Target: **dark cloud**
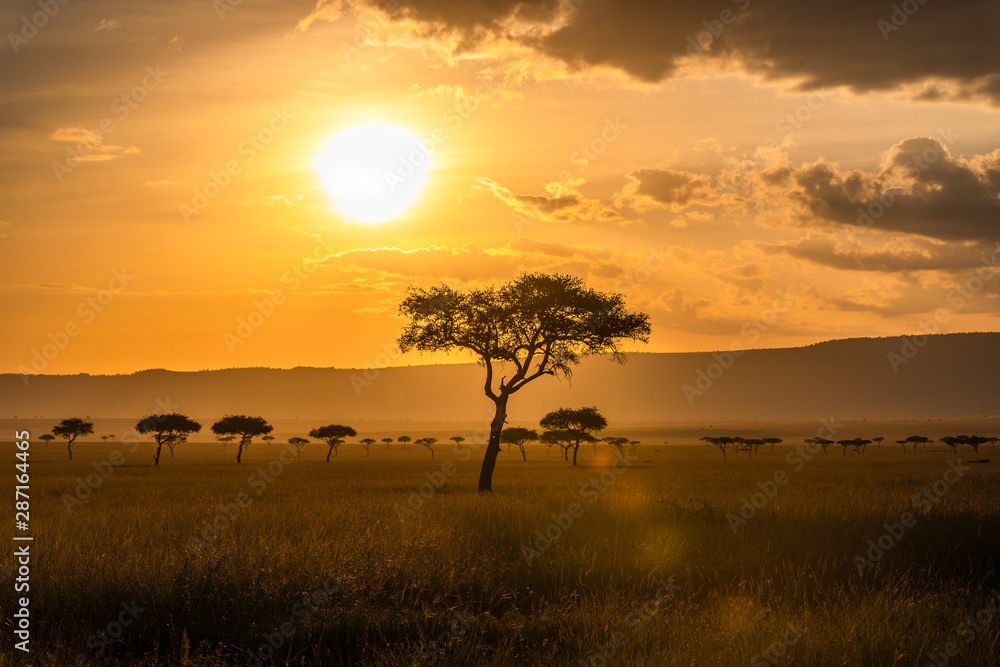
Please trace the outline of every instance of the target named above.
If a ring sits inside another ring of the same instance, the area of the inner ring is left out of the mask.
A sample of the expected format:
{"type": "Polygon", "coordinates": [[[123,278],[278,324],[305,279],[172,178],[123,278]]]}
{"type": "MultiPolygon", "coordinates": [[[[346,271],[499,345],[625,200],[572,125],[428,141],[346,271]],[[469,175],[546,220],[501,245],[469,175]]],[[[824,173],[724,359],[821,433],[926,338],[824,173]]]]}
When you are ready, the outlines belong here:
{"type": "MultiPolygon", "coordinates": [[[[924,100],[985,98],[1000,104],[1000,6],[992,0],[921,1],[906,0],[893,4],[854,0],[806,2],[799,0],[733,0],[711,4],[667,0],[656,2],[633,0],[581,0],[522,2],[503,0],[470,3],[463,0],[420,0],[404,3],[396,15],[421,21],[430,29],[461,33],[464,49],[491,37],[508,37],[578,68],[605,66],[616,68],[642,81],[655,82],[671,76],[685,55],[736,61],[749,70],[770,78],[795,80],[802,89],[843,86],[858,92],[895,90],[903,84],[930,85],[940,80],[954,84],[951,90],[935,87],[913,92],[924,100]],[[536,23],[536,30],[524,30],[524,23],[536,23]]],[[[376,0],[372,4],[390,9],[394,0],[376,0]]]]}
{"type": "Polygon", "coordinates": [[[948,241],[1000,241],[1000,150],[968,159],[953,156],[940,138],[920,137],[902,141],[888,150],[877,170],[846,170],[822,161],[792,169],[783,167],[776,171],[763,170],[752,184],[753,197],[763,209],[782,198],[792,206],[792,215],[778,218],[770,217],[770,224],[787,224],[803,226],[842,226],[859,232],[865,229],[904,233],[948,241]]]}
{"type": "Polygon", "coordinates": [[[640,210],[646,210],[654,208],[664,208],[677,211],[693,204],[709,205],[714,204],[717,198],[711,188],[711,179],[706,176],[683,171],[654,168],[642,168],[631,171],[627,175],[631,181],[624,189],[621,201],[640,210]]]}

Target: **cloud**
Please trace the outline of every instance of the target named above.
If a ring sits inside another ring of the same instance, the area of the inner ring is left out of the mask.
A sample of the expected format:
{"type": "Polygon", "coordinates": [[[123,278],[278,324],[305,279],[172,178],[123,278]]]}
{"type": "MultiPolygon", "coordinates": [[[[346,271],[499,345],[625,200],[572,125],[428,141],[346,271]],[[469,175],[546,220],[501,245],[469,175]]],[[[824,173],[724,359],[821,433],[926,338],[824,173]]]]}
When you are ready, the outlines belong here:
{"type": "Polygon", "coordinates": [[[127,155],[137,154],[141,152],[139,147],[133,146],[126,147],[101,143],[103,138],[98,134],[81,127],[68,127],[66,128],[59,128],[50,135],[50,139],[62,143],[75,144],[75,149],[74,159],[83,162],[98,162],[112,160],[127,155]]]}
{"type": "Polygon", "coordinates": [[[960,271],[979,267],[992,260],[999,245],[990,248],[989,244],[966,244],[944,243],[921,239],[894,240],[877,247],[863,247],[859,242],[838,240],[830,236],[811,234],[805,238],[793,241],[774,243],[756,243],[757,248],[770,255],[783,254],[808,262],[840,270],[890,273],[913,271],[960,271]]]}
{"type": "Polygon", "coordinates": [[[909,234],[948,241],[970,240],[981,241],[1000,241],[1000,150],[968,159],[953,156],[940,139],[929,137],[915,137],[898,143],[886,152],[879,167],[872,171],[843,169],[822,160],[798,167],[766,168],[750,176],[751,197],[763,215],[757,220],[769,225],[832,226],[862,231],[868,229],[909,234]],[[768,215],[768,209],[780,208],[787,205],[789,215],[768,215]]]}
{"type": "MultiPolygon", "coordinates": [[[[656,83],[694,69],[737,69],[769,79],[789,81],[800,89],[845,87],[857,93],[912,91],[920,100],[988,101],[1000,105],[1000,51],[995,46],[999,7],[991,0],[962,0],[947,3],[912,0],[895,4],[873,4],[865,0],[844,0],[834,3],[804,3],[799,0],[731,0],[714,6],[675,0],[652,3],[638,0],[490,0],[472,3],[462,0],[412,0],[392,16],[397,23],[416,24],[421,32],[458,53],[494,52],[499,41],[509,44],[508,55],[524,47],[581,71],[614,68],[641,82],[656,83]]],[[[357,0],[353,6],[389,10],[399,6],[398,0],[357,0]]]]}
{"type": "Polygon", "coordinates": [[[112,31],[122,27],[120,22],[116,19],[109,20],[107,19],[102,19],[99,23],[93,30],[93,32],[106,31],[112,31]]]}
{"type": "Polygon", "coordinates": [[[598,199],[587,197],[579,191],[579,187],[584,183],[584,179],[574,179],[564,182],[553,182],[545,186],[544,193],[539,195],[517,194],[488,178],[480,178],[478,189],[488,190],[518,213],[542,221],[587,221],[618,222],[623,220],[622,215],[612,206],[598,199]]]}
{"type": "Polygon", "coordinates": [[[627,176],[630,181],[624,188],[617,201],[621,205],[628,206],[643,213],[653,209],[665,209],[677,212],[694,205],[709,206],[718,202],[718,198],[711,186],[711,177],[688,172],[659,168],[641,168],[628,172],[627,176]]]}

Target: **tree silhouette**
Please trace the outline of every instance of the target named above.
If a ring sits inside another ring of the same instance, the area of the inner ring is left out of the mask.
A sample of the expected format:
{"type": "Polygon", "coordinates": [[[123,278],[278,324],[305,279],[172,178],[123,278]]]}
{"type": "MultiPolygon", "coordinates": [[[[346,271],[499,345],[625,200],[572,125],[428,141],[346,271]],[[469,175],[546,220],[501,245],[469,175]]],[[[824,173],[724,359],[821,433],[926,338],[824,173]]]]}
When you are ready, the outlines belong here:
{"type": "Polygon", "coordinates": [[[430,451],[432,459],[435,458],[434,450],[433,449],[433,445],[437,442],[437,438],[431,437],[419,438],[421,439],[416,440],[416,444],[420,445],[427,448],[430,451]]]}
{"type": "Polygon", "coordinates": [[[872,438],[872,441],[876,443],[879,449],[881,447],[881,443],[884,439],[883,435],[878,437],[872,438]]]}
{"type": "MultiPolygon", "coordinates": [[[[641,441],[635,440],[631,440],[627,443],[631,446],[633,454],[635,454],[637,451],[638,446],[641,444],[641,441]]],[[[666,440],[665,443],[666,445],[666,440]]]]}
{"type": "Polygon", "coordinates": [[[261,440],[266,443],[264,444],[270,445],[273,440],[276,439],[272,436],[270,435],[266,435],[261,438],[261,440]]]}
{"type": "Polygon", "coordinates": [[[217,440],[223,444],[223,449],[225,449],[228,444],[232,443],[235,439],[235,435],[229,435],[221,437],[217,437],[217,440]]]}
{"type": "Polygon", "coordinates": [[[549,445],[554,444],[559,446],[565,460],[569,463],[569,451],[574,450],[574,462],[576,457],[575,452],[581,442],[591,442],[595,440],[591,435],[577,431],[565,430],[546,430],[540,436],[540,441],[549,445]]]}
{"type": "Polygon", "coordinates": [[[102,442],[106,442],[108,437],[109,436],[103,435],[105,436],[100,436],[102,442]]]}
{"type": "Polygon", "coordinates": [[[577,409],[561,408],[546,414],[539,423],[542,428],[547,431],[562,431],[572,443],[573,458],[572,465],[577,466],[577,456],[579,447],[582,442],[596,442],[591,433],[602,431],[607,425],[607,421],[599,412],[596,407],[591,406],[577,409]]]}
{"type": "Polygon", "coordinates": [[[774,437],[762,438],[763,443],[771,445],[771,452],[773,452],[776,444],[779,444],[784,441],[780,438],[774,437]]]}
{"type": "Polygon", "coordinates": [[[168,446],[172,459],[174,454],[174,449],[176,445],[186,441],[188,436],[201,430],[201,424],[190,419],[185,415],[177,413],[154,414],[139,420],[135,427],[136,431],[141,434],[152,434],[157,446],[154,456],[154,465],[158,465],[163,445],[168,446]]]}
{"type": "Polygon", "coordinates": [[[449,438],[449,439],[455,442],[456,452],[460,449],[462,444],[465,440],[465,438],[461,436],[456,436],[449,438]]]}
{"type": "Polygon", "coordinates": [[[602,439],[618,451],[620,456],[624,456],[624,447],[629,444],[628,438],[622,437],[606,437],[602,439]]]}
{"type": "Polygon", "coordinates": [[[364,439],[360,440],[360,444],[365,447],[366,454],[366,458],[369,454],[370,446],[376,443],[375,439],[369,437],[364,439]]]}
{"type": "Polygon", "coordinates": [[[522,460],[526,461],[525,443],[532,441],[536,441],[540,438],[535,430],[519,427],[508,427],[502,431],[501,436],[502,442],[514,445],[518,447],[522,455],[522,460]]]}
{"type": "Polygon", "coordinates": [[[723,453],[725,459],[727,456],[726,450],[732,439],[712,436],[703,436],[700,440],[704,441],[707,447],[708,445],[715,446],[723,453]]]}
{"type": "Polygon", "coordinates": [[[339,456],[339,447],[347,437],[356,437],[357,434],[354,428],[348,426],[336,424],[332,424],[313,429],[309,433],[310,437],[320,439],[327,443],[329,448],[326,460],[329,464],[331,453],[335,452],[339,456]]]}
{"type": "Polygon", "coordinates": [[[622,295],[601,293],[589,288],[579,279],[571,276],[529,273],[501,286],[462,292],[443,285],[427,290],[412,287],[399,310],[409,321],[399,339],[400,351],[414,350],[436,352],[463,349],[474,353],[485,370],[484,393],[494,404],[495,412],[478,484],[479,492],[492,492],[492,480],[510,396],[534,380],[547,375],[569,377],[582,357],[599,354],[611,354],[614,360],[621,362],[625,358],[617,344],[623,340],[647,342],[651,331],[647,314],[627,311],[622,295]],[[507,366],[512,366],[511,375],[495,379],[507,366]]]}
{"type": "Polygon", "coordinates": [[[947,446],[952,449],[953,453],[957,454],[957,448],[960,443],[959,439],[957,437],[950,436],[946,436],[939,439],[947,446]]]}
{"type": "Polygon", "coordinates": [[[51,440],[55,439],[55,436],[50,434],[44,434],[40,436],[39,435],[39,439],[45,442],[46,446],[48,445],[51,440]]]}
{"type": "Polygon", "coordinates": [[[836,442],[843,447],[843,455],[846,455],[847,447],[854,447],[859,455],[865,449],[866,445],[871,443],[871,440],[867,440],[859,438],[855,438],[851,440],[841,440],[836,442]]]}
{"type": "Polygon", "coordinates": [[[116,440],[116,435],[112,434],[109,434],[107,437],[113,442],[117,441],[116,440]]]}
{"type": "Polygon", "coordinates": [[[412,440],[409,436],[404,435],[397,438],[398,441],[403,444],[403,448],[406,449],[406,445],[412,440]]]}
{"type": "MultiPolygon", "coordinates": [[[[913,451],[916,452],[917,444],[922,444],[926,448],[927,443],[929,443],[930,439],[926,437],[913,435],[906,438],[903,442],[913,444],[913,451]]],[[[905,451],[905,444],[904,446],[904,453],[905,451]]]]}
{"type": "Polygon", "coordinates": [[[269,434],[274,429],[266,420],[258,416],[236,415],[227,415],[211,426],[211,431],[218,436],[239,436],[240,440],[237,453],[237,463],[240,464],[243,451],[251,442],[252,438],[269,434]]]}
{"type": "Polygon", "coordinates": [[[824,455],[827,455],[827,448],[830,444],[834,444],[832,440],[830,440],[820,437],[813,438],[807,439],[804,441],[809,444],[817,444],[821,446],[823,451],[824,455]]]}
{"type": "Polygon", "coordinates": [[[296,457],[300,457],[301,450],[305,445],[309,443],[308,439],[300,437],[293,437],[288,439],[288,443],[296,448],[296,457]]]}
{"type": "Polygon", "coordinates": [[[93,433],[93,423],[77,418],[63,419],[57,426],[52,429],[52,435],[67,439],[67,447],[69,455],[69,460],[72,460],[72,447],[77,437],[93,433]]]}
{"type": "Polygon", "coordinates": [[[386,449],[389,450],[390,448],[391,443],[393,442],[393,438],[389,437],[387,437],[380,440],[386,445],[386,449]]]}

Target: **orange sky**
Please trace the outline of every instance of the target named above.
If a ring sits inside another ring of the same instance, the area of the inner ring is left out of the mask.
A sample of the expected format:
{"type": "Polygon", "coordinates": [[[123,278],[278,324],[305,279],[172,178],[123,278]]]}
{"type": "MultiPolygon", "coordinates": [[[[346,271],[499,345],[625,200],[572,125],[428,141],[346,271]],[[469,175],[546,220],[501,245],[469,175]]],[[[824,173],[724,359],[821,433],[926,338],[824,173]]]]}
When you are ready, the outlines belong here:
{"type": "Polygon", "coordinates": [[[529,269],[573,273],[597,288],[626,292],[630,305],[652,315],[651,352],[787,346],[841,337],[909,334],[944,312],[943,332],[997,330],[1000,280],[994,280],[1000,225],[1000,59],[989,29],[999,21],[990,3],[928,4],[893,24],[892,8],[850,1],[828,15],[808,15],[792,0],[741,0],[696,8],[684,3],[536,2],[283,2],[219,0],[166,3],[70,2],[42,22],[37,2],[7,2],[0,10],[6,41],[0,47],[0,313],[0,372],[113,373],[160,367],[181,370],[244,366],[360,366],[427,362],[430,357],[386,355],[403,325],[395,310],[407,286],[446,282],[465,287],[503,281],[529,269]],[[433,144],[433,167],[414,204],[393,220],[367,225],[337,213],[314,165],[326,141],[343,129],[370,122],[388,123],[433,144]]]}

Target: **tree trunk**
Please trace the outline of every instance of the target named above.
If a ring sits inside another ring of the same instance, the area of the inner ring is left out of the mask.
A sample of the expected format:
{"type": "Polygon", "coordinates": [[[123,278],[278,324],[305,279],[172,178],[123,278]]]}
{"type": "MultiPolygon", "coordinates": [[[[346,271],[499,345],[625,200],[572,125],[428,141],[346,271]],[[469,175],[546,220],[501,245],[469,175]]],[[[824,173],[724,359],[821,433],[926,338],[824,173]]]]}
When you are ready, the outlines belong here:
{"type": "Polygon", "coordinates": [[[69,460],[71,461],[72,459],[72,442],[69,442],[68,445],[69,460]]]}
{"type": "Polygon", "coordinates": [[[577,465],[577,455],[579,447],[579,443],[577,443],[573,448],[573,454],[572,465],[575,466],[577,465]]]}
{"type": "Polygon", "coordinates": [[[506,420],[506,407],[508,398],[507,394],[502,394],[494,400],[495,406],[495,415],[492,421],[488,445],[484,457],[479,480],[478,489],[480,493],[492,492],[492,478],[496,463],[496,459],[500,451],[500,439],[503,426],[506,420]]]}
{"type": "Polygon", "coordinates": [[[522,454],[522,458],[526,463],[526,455],[525,448],[523,445],[519,445],[522,454]]]}
{"type": "Polygon", "coordinates": [[[328,454],[325,461],[329,463],[330,459],[333,449],[333,444],[329,445],[328,454]]]}
{"type": "Polygon", "coordinates": [[[154,465],[158,465],[160,457],[162,446],[159,442],[154,456],[154,465]]]}

